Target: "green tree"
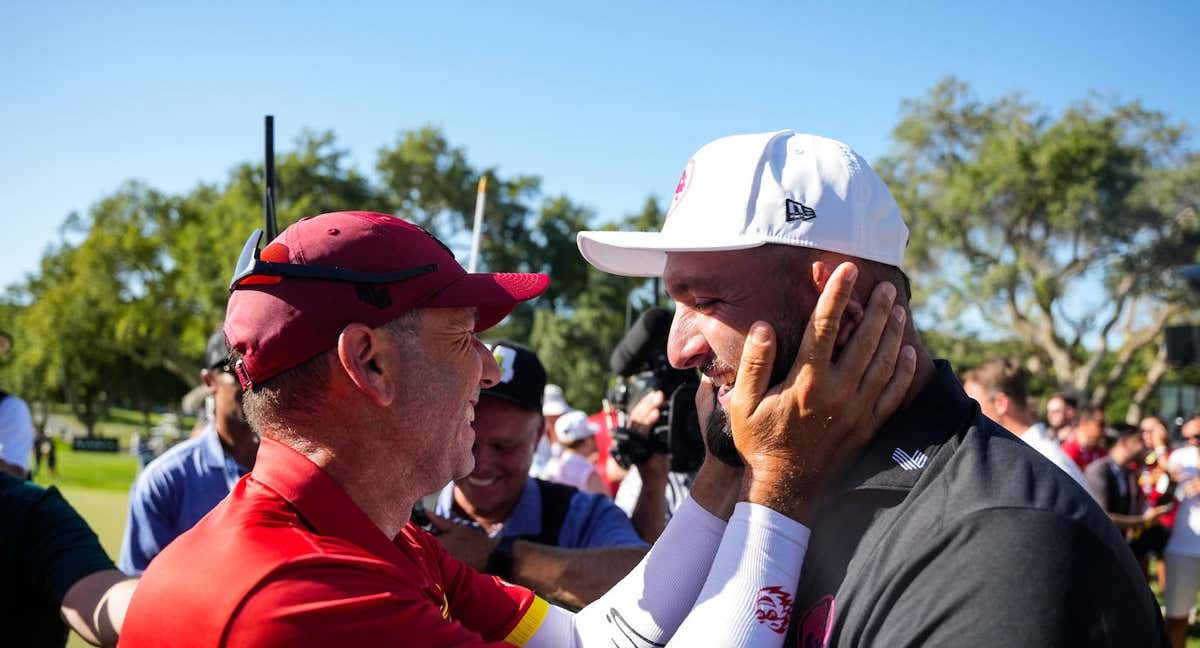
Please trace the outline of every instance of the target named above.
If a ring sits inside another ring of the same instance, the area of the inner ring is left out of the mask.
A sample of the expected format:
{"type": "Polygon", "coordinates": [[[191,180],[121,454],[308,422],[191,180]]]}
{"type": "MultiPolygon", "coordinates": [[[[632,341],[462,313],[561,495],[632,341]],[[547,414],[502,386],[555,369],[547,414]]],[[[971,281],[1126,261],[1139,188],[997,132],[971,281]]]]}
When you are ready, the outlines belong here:
{"type": "MultiPolygon", "coordinates": [[[[1190,299],[1173,276],[1171,267],[1192,261],[1200,234],[1200,215],[1196,210],[1195,156],[1186,151],[1186,129],[1135,102],[1115,105],[1095,99],[1084,101],[1055,116],[1015,95],[985,104],[974,98],[965,84],[951,77],[933,88],[925,97],[905,102],[894,133],[895,150],[876,166],[892,188],[912,230],[906,262],[934,320],[958,321],[969,307],[991,325],[1034,344],[1046,358],[1057,385],[1085,394],[1095,403],[1103,403],[1126,375],[1139,350],[1157,343],[1168,320],[1189,310],[1190,299]],[[1101,305],[1087,312],[1072,312],[1083,293],[1102,294],[1101,305]]],[[[1161,362],[1148,369],[1158,373],[1161,362]]]]}

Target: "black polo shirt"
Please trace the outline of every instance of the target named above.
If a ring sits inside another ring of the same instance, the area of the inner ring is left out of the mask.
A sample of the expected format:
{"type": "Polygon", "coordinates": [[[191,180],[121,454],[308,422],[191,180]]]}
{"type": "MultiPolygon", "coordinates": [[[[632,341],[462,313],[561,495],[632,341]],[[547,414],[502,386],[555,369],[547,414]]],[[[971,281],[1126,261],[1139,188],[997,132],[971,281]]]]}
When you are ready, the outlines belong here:
{"type": "Polygon", "coordinates": [[[977,404],[966,396],[947,362],[936,361],[937,373],[912,404],[889,422],[815,518],[785,646],[1081,646],[1167,646],[1159,609],[1124,539],[1103,511],[1074,481],[1035,450],[982,415],[977,404]]]}
{"type": "Polygon", "coordinates": [[[5,630],[0,646],[64,646],[69,631],[59,615],[62,599],[71,586],[89,574],[115,567],[100,545],[95,533],[54,488],[44,489],[0,471],[0,626],[5,630]]]}

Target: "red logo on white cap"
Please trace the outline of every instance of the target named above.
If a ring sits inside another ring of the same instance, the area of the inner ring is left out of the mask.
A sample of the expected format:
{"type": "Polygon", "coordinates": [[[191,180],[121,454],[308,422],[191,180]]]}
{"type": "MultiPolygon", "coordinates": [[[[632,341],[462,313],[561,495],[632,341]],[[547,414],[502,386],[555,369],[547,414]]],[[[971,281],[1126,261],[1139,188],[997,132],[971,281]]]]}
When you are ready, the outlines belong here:
{"type": "Polygon", "coordinates": [[[667,213],[667,219],[672,214],[676,207],[682,200],[691,182],[694,172],[694,159],[690,159],[682,172],[676,187],[672,201],[667,213]]]}

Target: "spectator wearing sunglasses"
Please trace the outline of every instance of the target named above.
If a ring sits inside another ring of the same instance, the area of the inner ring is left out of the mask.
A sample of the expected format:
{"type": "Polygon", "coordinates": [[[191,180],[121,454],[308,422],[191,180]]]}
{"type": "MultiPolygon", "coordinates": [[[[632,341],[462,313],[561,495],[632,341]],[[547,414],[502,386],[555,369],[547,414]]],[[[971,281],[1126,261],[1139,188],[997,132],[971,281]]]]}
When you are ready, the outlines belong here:
{"type": "Polygon", "coordinates": [[[236,482],[253,467],[258,447],[258,438],[249,425],[242,408],[242,390],[228,363],[228,352],[223,331],[219,329],[209,338],[206,349],[206,366],[199,375],[214,402],[214,414],[199,434],[175,446],[147,465],[137,478],[131,490],[128,517],[119,560],[119,567],[128,574],[141,573],[163,548],[193,526],[230,492],[236,482]]]}

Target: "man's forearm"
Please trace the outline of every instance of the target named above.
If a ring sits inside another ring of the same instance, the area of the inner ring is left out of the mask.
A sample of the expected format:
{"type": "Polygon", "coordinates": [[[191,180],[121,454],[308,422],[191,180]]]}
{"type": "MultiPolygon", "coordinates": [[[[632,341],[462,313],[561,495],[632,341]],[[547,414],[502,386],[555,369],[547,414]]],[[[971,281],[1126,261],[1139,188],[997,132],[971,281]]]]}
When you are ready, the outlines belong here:
{"type": "Polygon", "coordinates": [[[638,473],[642,483],[634,509],[629,517],[640,537],[647,542],[654,543],[661,535],[666,524],[667,512],[666,494],[669,466],[666,455],[655,455],[638,467],[638,473]]]}
{"type": "Polygon", "coordinates": [[[566,549],[525,541],[517,541],[513,546],[512,581],[530,588],[550,598],[574,607],[582,607],[596,600],[631,571],[646,554],[646,550],[639,547],[609,547],[589,549],[566,549]]]}
{"type": "Polygon", "coordinates": [[[13,475],[24,480],[28,475],[28,470],[16,464],[10,463],[0,459],[0,471],[2,471],[13,475]]]}
{"type": "Polygon", "coordinates": [[[112,646],[116,644],[130,600],[139,579],[129,577],[116,569],[92,573],[78,581],[66,592],[61,605],[61,615],[65,622],[86,641],[95,645],[112,646]]]}

